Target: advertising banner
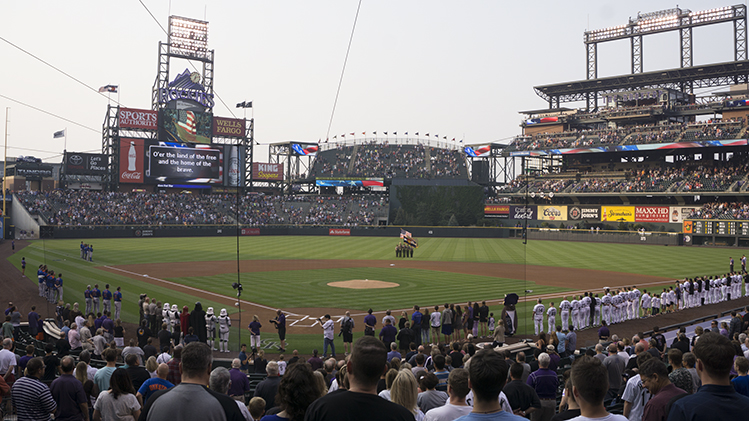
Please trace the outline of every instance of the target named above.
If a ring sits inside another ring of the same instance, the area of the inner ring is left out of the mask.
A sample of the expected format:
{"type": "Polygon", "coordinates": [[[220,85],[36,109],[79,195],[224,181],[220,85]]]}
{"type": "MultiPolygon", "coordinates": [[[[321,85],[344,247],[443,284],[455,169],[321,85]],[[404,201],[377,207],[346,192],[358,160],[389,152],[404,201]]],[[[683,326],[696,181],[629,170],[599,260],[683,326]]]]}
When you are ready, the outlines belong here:
{"type": "Polygon", "coordinates": [[[538,206],[538,220],[555,221],[567,221],[568,206],[538,206]]]}
{"type": "Polygon", "coordinates": [[[635,222],[635,206],[602,206],[601,217],[601,221],[606,222],[635,222]]]}
{"type": "Polygon", "coordinates": [[[51,166],[46,165],[24,164],[17,164],[15,167],[15,175],[23,177],[30,179],[39,180],[43,178],[48,178],[53,176],[53,171],[51,166]]]}
{"type": "Polygon", "coordinates": [[[64,174],[75,175],[98,175],[105,174],[107,170],[107,157],[103,154],[92,154],[84,153],[66,152],[64,160],[65,162],[64,174]]]}
{"type": "Polygon", "coordinates": [[[686,220],[693,211],[697,209],[696,207],[692,206],[670,206],[670,223],[680,223],[686,220]]]}
{"type": "Polygon", "coordinates": [[[218,137],[231,137],[240,138],[244,137],[246,128],[244,119],[233,119],[218,117],[213,117],[213,136],[218,137]]]}
{"type": "Polygon", "coordinates": [[[232,187],[236,187],[242,185],[242,181],[244,180],[244,153],[238,146],[226,145],[224,148],[224,156],[229,158],[224,159],[224,165],[225,167],[224,172],[226,175],[224,185],[232,187]]]}
{"type": "Polygon", "coordinates": [[[535,220],[537,215],[537,210],[536,206],[510,206],[510,219],[531,220],[535,220]]]}
{"type": "Polygon", "coordinates": [[[192,143],[200,143],[207,144],[211,142],[212,126],[212,115],[209,113],[205,113],[194,111],[175,109],[162,109],[161,120],[159,128],[159,138],[165,141],[171,142],[192,143]]]}
{"type": "Polygon", "coordinates": [[[246,236],[255,236],[260,235],[260,229],[258,228],[242,228],[241,231],[241,235],[246,236]]]}
{"type": "Polygon", "coordinates": [[[329,229],[329,235],[332,236],[350,236],[350,229],[329,229]]]}
{"type": "Polygon", "coordinates": [[[601,210],[600,206],[580,205],[575,206],[568,206],[567,218],[571,221],[584,220],[592,220],[599,221],[601,214],[601,210]]]}
{"type": "Polygon", "coordinates": [[[384,179],[380,178],[370,178],[368,179],[358,179],[360,180],[352,179],[338,179],[327,180],[316,179],[316,186],[327,187],[384,187],[384,179]]]}
{"type": "Polygon", "coordinates": [[[145,129],[154,130],[158,129],[158,111],[125,108],[120,108],[118,112],[119,124],[119,128],[145,129]]]}
{"type": "Polygon", "coordinates": [[[220,175],[219,172],[220,164],[219,166],[220,151],[216,149],[180,148],[156,145],[150,145],[148,150],[149,164],[146,174],[150,178],[181,179],[218,179],[220,175]]]}
{"type": "Polygon", "coordinates": [[[510,214],[510,205],[485,205],[484,210],[484,218],[500,218],[504,219],[509,218],[510,214]]]}
{"type": "Polygon", "coordinates": [[[669,214],[670,210],[668,206],[635,206],[635,222],[648,222],[665,223],[669,222],[669,214]]]}
{"type": "Polygon", "coordinates": [[[120,138],[119,163],[119,183],[144,183],[144,139],[134,139],[120,138]]]}
{"type": "Polygon", "coordinates": [[[687,234],[692,234],[693,232],[693,221],[689,220],[684,220],[683,223],[683,232],[687,234]]]}
{"type": "Polygon", "coordinates": [[[255,181],[283,181],[283,164],[259,163],[252,163],[252,179],[255,181]]]}

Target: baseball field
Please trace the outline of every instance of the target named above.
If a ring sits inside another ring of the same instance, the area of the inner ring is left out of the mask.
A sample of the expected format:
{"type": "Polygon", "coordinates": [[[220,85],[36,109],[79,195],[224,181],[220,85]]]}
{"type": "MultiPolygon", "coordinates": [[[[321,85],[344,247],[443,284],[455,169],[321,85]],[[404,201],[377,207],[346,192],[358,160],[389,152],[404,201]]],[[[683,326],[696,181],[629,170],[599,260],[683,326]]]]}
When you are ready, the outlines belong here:
{"type": "MultiPolygon", "coordinates": [[[[237,253],[237,239],[229,237],[108,239],[89,240],[94,248],[93,263],[80,259],[80,240],[37,240],[7,259],[18,268],[22,257],[26,257],[28,281],[36,284],[36,269],[41,263],[64,276],[64,301],[83,303],[83,290],[90,284],[121,286],[124,298],[121,319],[135,324],[138,319],[137,301],[139,294],[146,293],[162,302],[193,308],[196,301],[216,309],[226,308],[231,314],[233,325],[230,338],[232,349],[237,349],[240,342],[249,343],[249,333],[246,328],[255,313],[260,316],[265,347],[272,349],[278,338],[269,320],[279,307],[287,313],[288,325],[287,348],[307,353],[322,346],[322,330],[316,318],[328,313],[336,319],[348,310],[355,316],[357,336],[362,332],[362,317],[370,307],[381,316],[389,308],[397,319],[402,309],[410,309],[415,303],[423,307],[486,300],[496,315],[501,312],[503,295],[513,292],[532,302],[539,296],[546,301],[559,301],[561,296],[586,291],[600,292],[602,288],[637,285],[641,289],[659,289],[678,278],[727,272],[729,256],[739,261],[740,251],[732,249],[542,241],[531,241],[526,245],[515,239],[421,238],[413,258],[396,258],[394,249],[399,240],[395,238],[365,237],[263,236],[240,238],[237,253]],[[239,306],[231,283],[240,281],[244,288],[239,306]]],[[[527,313],[532,306],[521,303],[518,307],[520,333],[533,332],[527,313]]]]}

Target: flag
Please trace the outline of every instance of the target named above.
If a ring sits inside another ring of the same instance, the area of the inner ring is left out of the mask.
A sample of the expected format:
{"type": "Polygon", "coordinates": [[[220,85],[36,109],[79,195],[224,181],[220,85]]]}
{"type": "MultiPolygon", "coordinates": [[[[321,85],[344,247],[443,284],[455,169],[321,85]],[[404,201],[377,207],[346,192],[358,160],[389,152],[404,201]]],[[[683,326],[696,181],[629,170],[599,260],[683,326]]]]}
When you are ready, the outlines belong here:
{"type": "Polygon", "coordinates": [[[415,135],[418,136],[419,136],[419,132],[416,132],[415,135]]]}
{"type": "Polygon", "coordinates": [[[408,132],[405,132],[406,137],[408,134],[408,132]]]}
{"type": "Polygon", "coordinates": [[[118,91],[118,86],[116,85],[108,85],[100,87],[98,92],[101,93],[108,92],[113,93],[117,93],[118,91]]]}
{"type": "MultiPolygon", "coordinates": [[[[424,135],[428,137],[429,135],[429,133],[427,133],[424,135]]],[[[417,134],[418,136],[418,133],[417,134]]]]}
{"type": "Polygon", "coordinates": [[[387,130],[386,132],[383,133],[387,136],[388,134],[387,130]]]}
{"type": "Polygon", "coordinates": [[[66,130],[64,129],[65,130],[54,132],[53,134],[53,138],[64,138],[66,134],[66,130]]]}
{"type": "Polygon", "coordinates": [[[402,238],[411,237],[412,235],[411,233],[405,230],[401,229],[400,232],[400,238],[402,238]]]}
{"type": "Polygon", "coordinates": [[[341,137],[345,138],[346,135],[344,134],[342,134],[341,137]]]}
{"type": "Polygon", "coordinates": [[[454,138],[452,138],[453,143],[456,139],[454,138]]]}
{"type": "Polygon", "coordinates": [[[393,132],[393,135],[397,135],[397,132],[393,132]]]}
{"type": "Polygon", "coordinates": [[[337,135],[336,135],[332,138],[335,139],[337,138],[337,135]]]}
{"type": "Polygon", "coordinates": [[[237,104],[236,107],[237,108],[252,108],[252,101],[244,101],[242,102],[237,104]]]}
{"type": "MultiPolygon", "coordinates": [[[[445,136],[443,136],[443,140],[446,140],[448,138],[445,136]]],[[[454,140],[454,139],[453,138],[453,140],[454,140]]]]}
{"type": "Polygon", "coordinates": [[[355,132],[351,132],[350,135],[354,136],[355,134],[355,132]]]}

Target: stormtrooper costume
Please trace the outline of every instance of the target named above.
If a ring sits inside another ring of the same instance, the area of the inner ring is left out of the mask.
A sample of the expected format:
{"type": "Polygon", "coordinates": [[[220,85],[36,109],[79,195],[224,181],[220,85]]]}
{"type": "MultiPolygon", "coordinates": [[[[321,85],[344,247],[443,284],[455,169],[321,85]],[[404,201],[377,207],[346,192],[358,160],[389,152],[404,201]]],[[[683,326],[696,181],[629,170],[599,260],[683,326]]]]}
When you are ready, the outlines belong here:
{"type": "Polygon", "coordinates": [[[218,320],[214,314],[214,310],[212,307],[208,307],[205,317],[206,327],[207,345],[213,350],[215,350],[214,345],[216,329],[216,324],[218,320]]]}
{"type": "Polygon", "coordinates": [[[172,324],[171,326],[169,311],[170,313],[170,307],[169,303],[164,303],[162,311],[162,323],[166,323],[167,324],[167,328],[170,333],[173,333],[172,324]]]}
{"type": "Polygon", "coordinates": [[[228,348],[229,329],[231,325],[231,321],[227,314],[227,310],[225,308],[221,310],[218,319],[219,328],[220,352],[230,352],[228,348]]]}
{"type": "Polygon", "coordinates": [[[174,333],[175,329],[178,329],[180,325],[180,319],[179,314],[178,307],[176,304],[172,304],[170,312],[169,310],[169,318],[170,332],[174,333]]]}

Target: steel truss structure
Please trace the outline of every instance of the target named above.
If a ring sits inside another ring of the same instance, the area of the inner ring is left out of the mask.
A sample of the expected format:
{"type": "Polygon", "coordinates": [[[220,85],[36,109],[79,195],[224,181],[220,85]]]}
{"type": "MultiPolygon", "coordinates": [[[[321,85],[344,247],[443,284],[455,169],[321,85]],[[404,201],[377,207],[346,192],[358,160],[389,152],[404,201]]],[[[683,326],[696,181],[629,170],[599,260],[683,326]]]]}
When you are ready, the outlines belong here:
{"type": "Polygon", "coordinates": [[[733,83],[746,83],[749,79],[749,65],[747,51],[747,14],[745,5],[735,5],[696,12],[678,8],[637,15],[637,19],[630,19],[627,24],[614,27],[584,32],[584,42],[586,49],[586,80],[559,84],[538,86],[534,88],[537,94],[549,103],[549,108],[559,108],[560,103],[580,101],[585,101],[587,110],[596,111],[600,94],[617,91],[634,89],[668,87],[691,93],[697,88],[701,88],[726,85],[733,83]],[[704,66],[693,66],[693,28],[722,23],[733,23],[734,62],[704,66]],[[679,30],[680,68],[643,73],[643,36],[679,30]],[[622,39],[629,39],[631,52],[631,75],[598,79],[598,44],[622,39]]]}
{"type": "Polygon", "coordinates": [[[267,187],[278,190],[284,194],[301,193],[310,193],[314,192],[316,187],[313,179],[309,177],[310,172],[314,163],[314,157],[300,155],[294,152],[292,144],[298,144],[302,142],[282,142],[269,145],[269,163],[274,164],[283,164],[284,168],[284,181],[269,181],[261,183],[256,183],[256,186],[264,185],[267,187]],[[298,186],[299,191],[294,192],[294,186],[298,186]]]}

